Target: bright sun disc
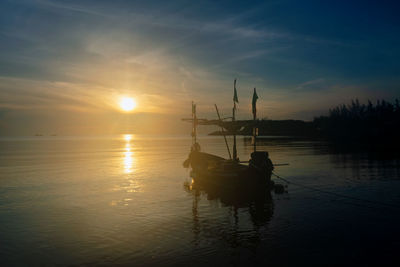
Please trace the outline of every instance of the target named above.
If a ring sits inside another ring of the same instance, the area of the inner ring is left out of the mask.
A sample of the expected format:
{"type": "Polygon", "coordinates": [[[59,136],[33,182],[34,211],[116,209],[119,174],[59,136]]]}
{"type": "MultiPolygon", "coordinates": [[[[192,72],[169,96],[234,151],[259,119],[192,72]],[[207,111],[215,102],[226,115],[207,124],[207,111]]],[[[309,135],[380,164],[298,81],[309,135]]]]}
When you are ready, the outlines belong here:
{"type": "Polygon", "coordinates": [[[125,97],[121,99],[120,103],[120,107],[125,111],[129,111],[133,110],[136,106],[137,105],[134,99],[132,98],[125,97]]]}

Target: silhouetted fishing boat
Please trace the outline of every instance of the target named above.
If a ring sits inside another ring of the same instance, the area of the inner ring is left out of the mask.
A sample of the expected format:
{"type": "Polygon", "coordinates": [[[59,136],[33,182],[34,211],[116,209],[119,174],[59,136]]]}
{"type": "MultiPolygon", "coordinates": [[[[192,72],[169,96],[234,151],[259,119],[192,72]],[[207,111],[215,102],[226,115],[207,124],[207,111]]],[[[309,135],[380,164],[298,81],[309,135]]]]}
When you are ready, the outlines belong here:
{"type": "Polygon", "coordinates": [[[182,120],[192,122],[192,146],[188,158],[184,163],[184,167],[192,167],[191,174],[194,180],[213,183],[225,186],[235,186],[256,188],[261,186],[262,188],[269,187],[273,188],[274,183],[271,180],[272,169],[274,168],[267,151],[256,151],[256,139],[258,132],[256,127],[253,128],[253,139],[254,151],[251,153],[249,161],[240,161],[237,155],[236,142],[236,133],[246,124],[252,123],[256,121],[256,102],[258,98],[255,87],[254,89],[252,105],[253,117],[253,121],[235,121],[236,105],[238,102],[236,87],[236,79],[234,85],[233,112],[231,121],[224,121],[220,116],[218,108],[215,104],[216,111],[218,116],[218,120],[198,119],[196,113],[196,104],[192,103],[192,118],[182,120]],[[197,125],[219,125],[221,129],[229,155],[229,159],[203,152],[202,152],[199,144],[197,140],[197,125]],[[233,155],[231,155],[228,143],[226,137],[227,132],[233,136],[233,155]]]}

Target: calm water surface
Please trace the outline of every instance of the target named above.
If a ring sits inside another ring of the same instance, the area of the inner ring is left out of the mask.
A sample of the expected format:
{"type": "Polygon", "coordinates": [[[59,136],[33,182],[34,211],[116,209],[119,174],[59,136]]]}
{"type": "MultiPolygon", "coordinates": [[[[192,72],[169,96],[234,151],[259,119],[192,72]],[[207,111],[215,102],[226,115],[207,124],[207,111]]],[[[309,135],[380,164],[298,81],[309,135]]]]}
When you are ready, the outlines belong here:
{"type": "MultiPolygon", "coordinates": [[[[265,139],[259,149],[269,151],[273,163],[290,163],[290,166],[276,167],[276,173],[289,180],[314,189],[289,184],[287,193],[279,195],[273,193],[250,199],[239,199],[197,190],[191,186],[190,172],[182,167],[182,163],[188,156],[191,138],[176,136],[150,137],[127,135],[99,137],[28,137],[0,139],[0,257],[2,265],[17,266],[39,265],[174,266],[204,266],[212,264],[218,266],[268,265],[272,266],[361,265],[399,264],[397,256],[400,245],[400,157],[385,153],[349,152],[337,151],[320,142],[265,139]],[[321,191],[334,192],[327,195],[321,191]]],[[[201,139],[202,150],[226,157],[225,145],[221,137],[205,137],[201,139]]],[[[247,160],[252,149],[251,144],[239,138],[239,155],[242,160],[247,160]]]]}

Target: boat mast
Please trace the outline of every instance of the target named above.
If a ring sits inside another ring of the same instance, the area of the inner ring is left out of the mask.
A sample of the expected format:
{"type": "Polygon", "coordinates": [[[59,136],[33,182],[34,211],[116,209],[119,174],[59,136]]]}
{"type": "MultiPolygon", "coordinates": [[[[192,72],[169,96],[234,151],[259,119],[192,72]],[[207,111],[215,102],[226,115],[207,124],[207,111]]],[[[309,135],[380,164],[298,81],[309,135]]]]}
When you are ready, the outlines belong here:
{"type": "MultiPolygon", "coordinates": [[[[253,128],[253,149],[255,153],[256,151],[256,139],[258,132],[258,128],[255,126],[253,128]]],[[[256,122],[256,112],[253,112],[253,118],[254,126],[256,122]]]]}
{"type": "Polygon", "coordinates": [[[196,104],[192,101],[192,133],[192,144],[193,146],[196,142],[197,144],[197,123],[196,108],[196,104]]]}
{"type": "MultiPolygon", "coordinates": [[[[221,130],[224,137],[225,142],[229,156],[230,159],[232,159],[232,158],[229,147],[226,137],[225,132],[223,127],[221,125],[221,130]]],[[[222,119],[221,119],[217,105],[215,104],[216,111],[219,119],[220,123],[222,123],[222,119]]]]}
{"type": "MultiPolygon", "coordinates": [[[[232,121],[233,123],[235,120],[236,106],[236,102],[238,102],[238,100],[236,88],[236,78],[234,81],[234,92],[233,103],[233,107],[232,114],[233,112],[232,121]]],[[[236,139],[235,129],[233,126],[234,131],[233,134],[233,160],[237,161],[238,160],[237,157],[236,139]]]]}
{"type": "Polygon", "coordinates": [[[256,92],[256,88],[254,88],[253,96],[252,101],[252,106],[253,120],[254,124],[253,129],[253,147],[255,153],[256,151],[256,138],[258,134],[258,129],[256,125],[256,104],[258,97],[257,93],[256,92]]]}

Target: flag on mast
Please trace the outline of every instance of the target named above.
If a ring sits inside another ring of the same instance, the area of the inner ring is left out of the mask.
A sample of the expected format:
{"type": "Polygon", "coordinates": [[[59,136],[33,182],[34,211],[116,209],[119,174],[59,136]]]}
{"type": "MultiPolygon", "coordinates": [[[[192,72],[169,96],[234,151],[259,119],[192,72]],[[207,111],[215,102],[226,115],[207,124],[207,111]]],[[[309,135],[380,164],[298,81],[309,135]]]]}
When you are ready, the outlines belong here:
{"type": "Polygon", "coordinates": [[[257,93],[256,92],[256,88],[254,88],[254,91],[252,101],[252,109],[253,117],[255,120],[256,116],[256,104],[258,97],[257,93]]]}
{"type": "Polygon", "coordinates": [[[236,85],[236,78],[234,81],[234,94],[233,99],[234,103],[239,103],[237,94],[236,85]]]}

